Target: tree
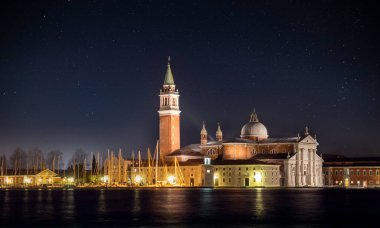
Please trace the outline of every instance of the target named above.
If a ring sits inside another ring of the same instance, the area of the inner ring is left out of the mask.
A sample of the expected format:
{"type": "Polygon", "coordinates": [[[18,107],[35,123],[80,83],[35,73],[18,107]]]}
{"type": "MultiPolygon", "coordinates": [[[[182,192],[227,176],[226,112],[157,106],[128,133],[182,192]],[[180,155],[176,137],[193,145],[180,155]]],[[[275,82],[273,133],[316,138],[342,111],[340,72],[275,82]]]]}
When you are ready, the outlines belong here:
{"type": "Polygon", "coordinates": [[[0,156],[0,174],[1,176],[6,175],[7,175],[7,158],[5,154],[4,154],[0,156]]]}
{"type": "Polygon", "coordinates": [[[41,150],[37,147],[34,148],[29,150],[28,153],[28,169],[33,170],[33,174],[34,172],[35,174],[40,170],[44,169],[46,162],[45,164],[44,154],[42,150],[41,150]]]}
{"type": "Polygon", "coordinates": [[[92,165],[91,170],[92,174],[93,174],[97,173],[97,169],[98,165],[94,154],[92,160],[92,165]]]}
{"type": "Polygon", "coordinates": [[[87,155],[84,150],[80,148],[81,149],[77,149],[73,155],[68,165],[73,171],[74,177],[76,181],[79,181],[81,177],[82,178],[82,182],[84,182],[86,178],[86,161],[87,155]]]}
{"type": "Polygon", "coordinates": [[[21,169],[25,169],[27,165],[26,166],[27,157],[26,152],[20,148],[16,148],[10,157],[10,165],[13,167],[14,175],[20,175],[20,173],[21,169]]]}
{"type": "Polygon", "coordinates": [[[47,162],[47,167],[53,171],[58,170],[62,169],[61,168],[62,162],[63,164],[62,157],[62,152],[59,150],[51,150],[47,155],[46,164],[47,162]]]}

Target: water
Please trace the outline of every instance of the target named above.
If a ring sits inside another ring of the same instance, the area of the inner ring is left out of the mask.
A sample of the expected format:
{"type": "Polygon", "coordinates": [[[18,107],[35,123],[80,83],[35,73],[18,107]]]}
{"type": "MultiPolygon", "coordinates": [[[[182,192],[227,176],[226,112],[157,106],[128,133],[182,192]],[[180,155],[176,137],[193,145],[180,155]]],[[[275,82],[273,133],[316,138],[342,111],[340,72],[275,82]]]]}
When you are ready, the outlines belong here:
{"type": "Polygon", "coordinates": [[[0,227],[13,226],[44,226],[48,227],[71,226],[81,227],[96,226],[168,226],[249,226],[269,227],[278,226],[305,226],[324,227],[328,224],[344,226],[370,226],[371,222],[377,222],[380,217],[380,189],[282,189],[212,189],[206,188],[188,189],[174,189],[125,189],[103,190],[98,189],[78,190],[0,190],[0,227]]]}

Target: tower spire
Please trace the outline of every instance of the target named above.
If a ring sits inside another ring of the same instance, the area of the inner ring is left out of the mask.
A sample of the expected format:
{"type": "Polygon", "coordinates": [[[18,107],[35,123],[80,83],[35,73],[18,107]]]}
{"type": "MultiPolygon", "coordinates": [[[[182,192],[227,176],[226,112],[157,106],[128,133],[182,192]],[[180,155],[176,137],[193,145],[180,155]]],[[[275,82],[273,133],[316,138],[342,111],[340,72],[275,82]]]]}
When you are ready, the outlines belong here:
{"type": "Polygon", "coordinates": [[[170,65],[171,58],[169,55],[168,60],[167,68],[165,76],[164,85],[175,85],[173,76],[170,65]]]}
{"type": "Polygon", "coordinates": [[[223,134],[221,130],[220,124],[218,121],[218,127],[216,133],[216,137],[217,141],[222,141],[223,139],[223,134]]]}
{"type": "Polygon", "coordinates": [[[203,126],[200,133],[201,137],[201,145],[203,145],[207,144],[207,132],[204,121],[203,122],[203,126]]]}

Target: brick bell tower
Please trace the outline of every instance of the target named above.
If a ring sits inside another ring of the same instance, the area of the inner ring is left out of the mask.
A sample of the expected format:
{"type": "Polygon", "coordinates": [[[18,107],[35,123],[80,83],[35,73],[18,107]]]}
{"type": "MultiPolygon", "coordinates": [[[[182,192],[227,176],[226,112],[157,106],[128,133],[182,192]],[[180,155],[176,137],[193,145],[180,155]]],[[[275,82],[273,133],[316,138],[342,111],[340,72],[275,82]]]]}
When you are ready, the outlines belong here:
{"type": "Polygon", "coordinates": [[[158,111],[159,115],[159,138],[160,158],[164,160],[165,156],[178,149],[180,149],[180,119],[179,100],[179,96],[178,89],[176,90],[173,76],[170,65],[170,57],[168,57],[168,62],[163,87],[160,91],[159,98],[160,96],[160,107],[158,111]]]}

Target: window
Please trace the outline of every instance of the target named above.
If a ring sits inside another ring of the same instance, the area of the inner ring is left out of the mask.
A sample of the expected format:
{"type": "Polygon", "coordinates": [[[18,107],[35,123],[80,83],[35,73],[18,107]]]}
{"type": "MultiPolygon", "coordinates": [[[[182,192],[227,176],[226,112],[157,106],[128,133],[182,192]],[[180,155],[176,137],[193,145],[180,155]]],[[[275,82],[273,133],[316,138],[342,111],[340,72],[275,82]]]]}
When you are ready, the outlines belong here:
{"type": "Polygon", "coordinates": [[[229,183],[231,183],[231,178],[229,178],[229,183]]]}
{"type": "Polygon", "coordinates": [[[223,183],[225,183],[225,178],[223,178],[223,183]]]}
{"type": "Polygon", "coordinates": [[[340,174],[342,177],[343,173],[343,170],[340,170],[340,174]]]}
{"type": "Polygon", "coordinates": [[[336,170],[335,172],[335,176],[337,176],[338,175],[338,171],[336,170]]]}
{"type": "Polygon", "coordinates": [[[376,170],[376,176],[379,176],[379,170],[376,170]]]}
{"type": "Polygon", "coordinates": [[[225,176],[225,173],[223,171],[223,176],[225,176]]]}
{"type": "Polygon", "coordinates": [[[369,176],[372,176],[373,173],[372,172],[374,171],[370,170],[369,171],[369,176]]]}
{"type": "Polygon", "coordinates": [[[366,170],[363,170],[363,176],[366,176],[366,170]]]}
{"type": "Polygon", "coordinates": [[[357,176],[360,176],[360,170],[357,170],[357,176]]]}

